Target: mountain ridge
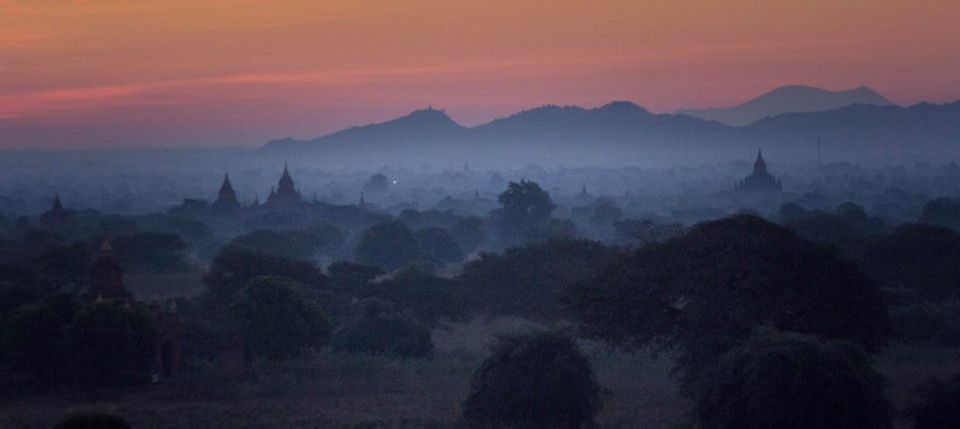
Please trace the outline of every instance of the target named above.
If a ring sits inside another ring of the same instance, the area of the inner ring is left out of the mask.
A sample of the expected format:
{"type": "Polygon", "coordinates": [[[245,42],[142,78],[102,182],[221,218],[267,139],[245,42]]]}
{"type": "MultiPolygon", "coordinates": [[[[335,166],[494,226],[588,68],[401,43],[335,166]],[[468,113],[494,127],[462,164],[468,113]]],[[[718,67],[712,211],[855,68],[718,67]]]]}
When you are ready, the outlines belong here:
{"type": "Polygon", "coordinates": [[[828,111],[788,113],[762,119],[746,126],[733,126],[681,114],[653,113],[635,103],[619,101],[592,108],[550,105],[536,107],[471,127],[462,126],[438,109],[424,109],[389,121],[346,129],[308,140],[283,139],[270,142],[260,150],[260,154],[293,157],[311,155],[322,164],[334,160],[339,164],[380,162],[385,164],[424,165],[438,163],[457,165],[466,162],[491,165],[536,163],[560,165],[604,164],[635,165],[676,160],[707,162],[729,157],[731,153],[751,153],[761,146],[773,156],[797,159],[815,157],[815,141],[821,137],[829,155],[851,160],[888,157],[915,160],[922,156],[956,158],[960,153],[960,101],[942,104],[920,103],[911,106],[855,104],[828,111]]]}
{"type": "Polygon", "coordinates": [[[767,117],[772,117],[786,113],[800,113],[835,110],[849,105],[862,104],[883,106],[893,104],[885,97],[867,86],[859,86],[855,88],[834,91],[807,85],[787,85],[776,88],[737,105],[727,107],[699,109],[679,109],[674,113],[716,121],[733,126],[745,126],[767,117]]]}

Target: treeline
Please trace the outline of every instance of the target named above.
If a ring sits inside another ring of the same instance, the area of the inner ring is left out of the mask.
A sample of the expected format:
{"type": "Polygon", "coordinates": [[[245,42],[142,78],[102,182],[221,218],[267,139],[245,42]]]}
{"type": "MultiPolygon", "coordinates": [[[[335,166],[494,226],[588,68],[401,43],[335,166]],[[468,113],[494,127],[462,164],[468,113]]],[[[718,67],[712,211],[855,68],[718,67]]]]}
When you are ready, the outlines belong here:
{"type": "MultiPolygon", "coordinates": [[[[199,296],[178,298],[175,305],[185,326],[184,357],[187,362],[215,361],[239,345],[245,371],[256,371],[258,362],[284,360],[321,350],[428,359],[434,354],[430,331],[440,323],[493,314],[517,315],[548,322],[573,321],[572,330],[506,338],[476,372],[463,417],[470,424],[520,424],[535,427],[581,427],[592,423],[603,395],[573,338],[589,338],[626,349],[670,352],[681,389],[694,405],[693,414],[704,428],[891,427],[896,414],[884,395],[884,379],[872,366],[873,359],[893,341],[959,347],[960,237],[956,232],[960,204],[945,199],[929,202],[917,224],[892,227],[850,203],[825,212],[785,204],[775,223],[746,213],[687,227],[621,219],[602,201],[597,214],[630,239],[625,246],[577,238],[571,221],[554,218],[555,203],[535,182],[511,183],[499,197],[500,207],[485,218],[459,217],[439,212],[403,212],[397,219],[373,214],[345,230],[326,218],[237,235],[212,253],[199,296]],[[487,253],[492,240],[505,250],[487,253]],[[323,254],[336,262],[321,264],[323,254]]],[[[71,242],[58,220],[41,220],[36,226],[21,220],[5,236],[0,295],[3,350],[0,362],[8,373],[26,374],[46,386],[141,382],[153,355],[150,307],[79,301],[101,231],[71,242]]],[[[197,269],[198,259],[185,253],[198,239],[129,226],[126,234],[115,233],[115,252],[126,270],[148,273],[197,269]]],[[[955,416],[946,404],[957,395],[957,381],[930,384],[922,393],[927,400],[913,414],[919,428],[933,428],[955,416]]]]}

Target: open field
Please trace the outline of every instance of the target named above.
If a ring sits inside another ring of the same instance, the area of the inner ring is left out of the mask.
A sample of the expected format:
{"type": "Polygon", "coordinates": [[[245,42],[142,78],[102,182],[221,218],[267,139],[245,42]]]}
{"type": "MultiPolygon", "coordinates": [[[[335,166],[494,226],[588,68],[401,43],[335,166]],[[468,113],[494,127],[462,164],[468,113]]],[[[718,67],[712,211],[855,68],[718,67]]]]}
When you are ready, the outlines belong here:
{"type": "MultiPolygon", "coordinates": [[[[471,373],[478,366],[495,333],[528,328],[535,325],[519,319],[498,319],[490,321],[479,320],[434,331],[437,350],[434,360],[408,360],[320,353],[300,360],[260,366],[257,377],[245,379],[218,373],[215,368],[196,367],[170,383],[127,390],[14,396],[7,394],[0,406],[0,428],[49,428],[65,412],[88,409],[108,409],[126,417],[136,429],[182,428],[327,428],[448,427],[454,424],[460,412],[460,404],[467,395],[471,373]]],[[[608,392],[597,423],[606,428],[692,428],[686,415],[688,404],[679,395],[669,374],[670,359],[611,351],[597,344],[583,343],[583,347],[591,359],[598,379],[608,392]]],[[[888,394],[899,410],[909,405],[914,388],[929,377],[960,373],[960,352],[894,346],[877,361],[878,368],[890,378],[888,394]]]]}

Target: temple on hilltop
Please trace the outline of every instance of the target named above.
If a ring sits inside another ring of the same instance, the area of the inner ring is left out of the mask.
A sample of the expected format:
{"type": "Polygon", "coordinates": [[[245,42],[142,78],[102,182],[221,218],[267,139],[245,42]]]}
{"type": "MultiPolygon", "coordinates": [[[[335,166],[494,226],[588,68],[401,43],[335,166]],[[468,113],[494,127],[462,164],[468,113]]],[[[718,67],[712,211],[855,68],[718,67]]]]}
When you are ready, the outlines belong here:
{"type": "Polygon", "coordinates": [[[776,178],[768,172],[766,163],[762,156],[762,152],[758,149],[758,154],[751,174],[745,178],[739,181],[735,185],[735,191],[742,191],[777,192],[782,191],[782,184],[780,180],[776,178]]]}
{"type": "Polygon", "coordinates": [[[293,180],[289,173],[287,165],[285,162],[283,172],[279,181],[276,190],[272,189],[265,204],[267,207],[288,207],[300,205],[303,201],[300,192],[295,189],[293,180]]]}
{"type": "Polygon", "coordinates": [[[218,193],[218,197],[211,207],[216,211],[221,212],[232,212],[241,208],[241,204],[237,198],[236,193],[231,184],[228,174],[225,174],[223,182],[218,193]]]}
{"type": "Polygon", "coordinates": [[[155,334],[155,350],[154,359],[151,363],[151,374],[154,381],[174,376],[179,370],[182,351],[183,323],[177,311],[175,301],[171,300],[165,303],[154,301],[147,306],[135,300],[132,294],[125,289],[119,264],[113,254],[112,244],[109,238],[105,238],[101,246],[101,252],[92,269],[91,281],[88,291],[80,297],[88,304],[118,303],[126,307],[144,308],[149,311],[155,334]]]}

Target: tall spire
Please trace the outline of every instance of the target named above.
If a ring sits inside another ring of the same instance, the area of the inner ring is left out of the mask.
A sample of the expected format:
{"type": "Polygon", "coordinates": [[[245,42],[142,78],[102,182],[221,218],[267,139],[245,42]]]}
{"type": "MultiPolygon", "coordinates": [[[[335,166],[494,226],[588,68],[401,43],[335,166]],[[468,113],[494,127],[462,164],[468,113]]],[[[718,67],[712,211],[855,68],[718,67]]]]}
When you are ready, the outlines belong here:
{"type": "Polygon", "coordinates": [[[271,194],[266,203],[272,206],[276,205],[289,206],[293,206],[304,202],[300,194],[296,189],[292,178],[289,171],[287,162],[285,160],[283,172],[280,178],[275,192],[271,191],[271,194]]]}
{"type": "Polygon", "coordinates": [[[52,207],[51,212],[55,213],[59,213],[63,212],[63,207],[58,192],[55,196],[52,207]]]}
{"type": "Polygon", "coordinates": [[[235,191],[229,179],[229,175],[225,172],[223,181],[218,193],[217,200],[213,203],[213,208],[220,211],[230,211],[238,209],[241,207],[235,191]]]}
{"type": "Polygon", "coordinates": [[[754,167],[754,174],[763,174],[767,172],[767,167],[762,155],[762,150],[758,148],[758,152],[754,167]]]}

